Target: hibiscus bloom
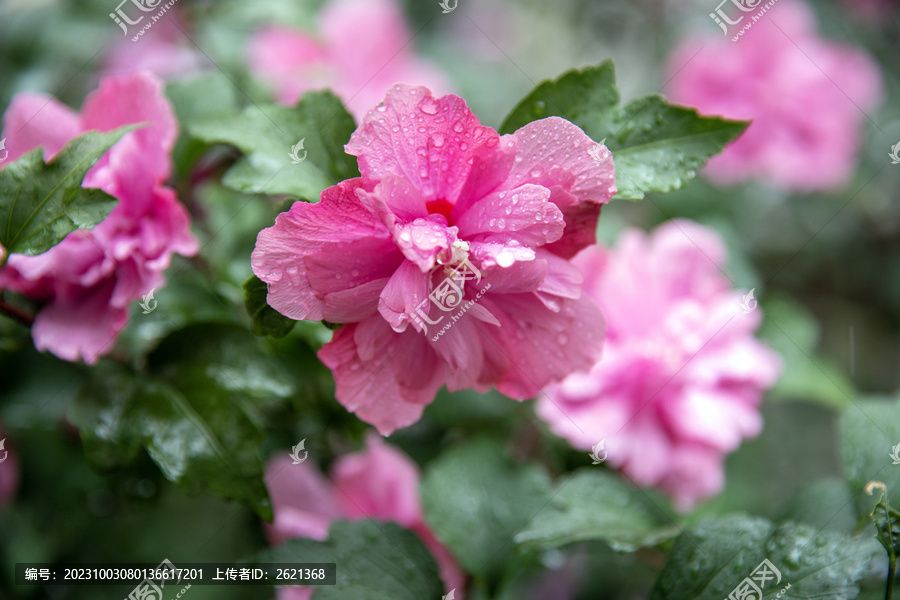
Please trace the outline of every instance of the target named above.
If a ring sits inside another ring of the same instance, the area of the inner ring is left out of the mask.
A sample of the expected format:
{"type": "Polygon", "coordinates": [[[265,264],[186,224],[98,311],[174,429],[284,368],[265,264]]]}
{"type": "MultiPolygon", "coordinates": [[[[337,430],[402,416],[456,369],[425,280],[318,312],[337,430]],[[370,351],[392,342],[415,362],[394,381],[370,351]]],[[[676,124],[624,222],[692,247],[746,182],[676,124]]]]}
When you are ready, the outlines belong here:
{"type": "Polygon", "coordinates": [[[118,204],[103,221],[91,230],[76,230],[47,252],[36,256],[12,254],[0,274],[0,288],[19,292],[43,304],[34,321],[32,334],[36,348],[49,351],[65,360],[95,363],[100,355],[108,352],[127,321],[128,304],[164,284],[163,274],[174,254],[193,255],[198,245],[189,230],[189,218],[171,189],[163,186],[172,169],[170,156],[178,131],[173,109],[163,94],[163,84],[150,74],[104,78],[99,89],[87,97],[80,115],[50,97],[26,92],[15,97],[4,116],[3,137],[7,138],[10,162],[36,147],[43,146],[45,161],[53,157],[70,139],[89,130],[108,131],[130,123],[149,123],[123,136],[85,175],[83,187],[99,188],[118,199],[118,204]]]}
{"type": "Polygon", "coordinates": [[[347,145],[347,153],[357,156],[362,176],[324,190],[318,204],[297,203],[260,234],[251,261],[255,274],[268,284],[268,304],[289,318],[345,323],[318,355],[335,375],[338,401],[386,434],[415,422],[443,384],[452,390],[471,388],[486,392],[491,386],[516,399],[532,398],[545,385],[593,363],[601,353],[604,319],[595,304],[580,292],[581,276],[567,259],[593,241],[600,208],[616,191],[611,154],[570,122],[556,117],[538,120],[505,137],[480,124],[461,98],[451,95],[435,99],[426,88],[395,85],[380,106],[370,111],[347,145]]]}
{"type": "Polygon", "coordinates": [[[282,26],[271,26],[260,31],[251,40],[249,46],[250,69],[275,90],[277,101],[293,106],[306,90],[329,88],[342,99],[349,110],[358,119],[379,102],[388,88],[396,82],[424,85],[434,90],[449,90],[444,78],[436,68],[415,56],[410,43],[414,36],[406,23],[400,6],[393,0],[331,0],[319,16],[319,37],[282,26]]]}
{"type": "Polygon", "coordinates": [[[624,232],[615,248],[592,247],[581,252],[573,261],[585,275],[585,292],[597,300],[609,322],[603,357],[588,374],[573,374],[559,384],[549,386],[536,411],[557,435],[564,437],[577,449],[588,450],[604,439],[609,465],[620,469],[641,486],[658,486],[671,495],[679,509],[688,509],[699,500],[718,493],[724,485],[723,456],[737,448],[743,438],[757,435],[763,427],[759,409],[762,391],[775,383],[780,367],[779,357],[752,336],[761,321],[760,309],[743,314],[741,293],[730,289],[729,282],[719,269],[726,259],[725,247],[716,232],[689,221],[679,220],[665,224],[649,236],[635,229],[624,232]]]}
{"type": "MultiPolygon", "coordinates": [[[[419,495],[419,470],[409,458],[373,433],[366,437],[366,448],[361,452],[340,457],[332,466],[329,482],[308,461],[295,466],[289,457],[281,455],[270,461],[266,470],[266,479],[273,505],[274,521],[265,528],[270,541],[275,546],[287,539],[299,537],[326,540],[331,522],[337,519],[348,520],[373,519],[394,522],[413,531],[420,537],[435,559],[447,591],[454,589],[457,600],[461,600],[465,577],[448,550],[435,537],[426,525],[419,495]]],[[[314,590],[290,587],[279,589],[279,600],[308,600],[314,590]]]]}
{"type": "Polygon", "coordinates": [[[798,0],[781,0],[754,22],[750,20],[757,12],[744,13],[743,20],[730,28],[729,36],[692,38],[679,45],[668,60],[668,93],[674,101],[696,107],[703,113],[753,121],[745,133],[709,162],[705,173],[717,183],[732,184],[754,178],[766,181],[786,190],[804,192],[832,189],[844,185],[854,171],[867,113],[877,105],[881,91],[881,78],[877,65],[859,49],[821,39],[816,31],[815,19],[808,7],[798,0]],[[731,40],[742,27],[749,27],[735,42],[731,40]]]}

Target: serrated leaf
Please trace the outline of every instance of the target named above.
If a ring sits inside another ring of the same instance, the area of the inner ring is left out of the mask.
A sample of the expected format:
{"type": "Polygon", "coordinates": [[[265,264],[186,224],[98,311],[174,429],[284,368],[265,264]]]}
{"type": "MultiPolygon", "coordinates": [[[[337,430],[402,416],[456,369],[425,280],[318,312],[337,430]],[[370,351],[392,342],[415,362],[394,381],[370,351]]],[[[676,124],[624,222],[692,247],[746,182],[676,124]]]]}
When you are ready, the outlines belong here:
{"type": "Polygon", "coordinates": [[[251,320],[251,329],[256,336],[270,336],[276,338],[282,338],[289,334],[297,322],[281,314],[269,306],[266,299],[268,291],[267,284],[255,276],[251,276],[243,285],[245,306],[251,320]]]}
{"type": "Polygon", "coordinates": [[[317,199],[323,189],[339,182],[359,175],[355,159],[344,152],[343,147],[356,127],[353,119],[336,96],[327,92],[307,92],[295,108],[273,105],[251,106],[239,114],[194,122],[188,127],[192,135],[210,143],[224,143],[234,145],[245,154],[225,175],[222,182],[236,190],[250,193],[283,194],[317,199]],[[291,156],[292,150],[302,139],[304,148],[295,154],[303,160],[295,165],[291,156]]]}
{"type": "Polygon", "coordinates": [[[430,465],[420,486],[426,519],[439,539],[447,545],[468,573],[495,577],[503,567],[514,546],[513,539],[517,532],[528,524],[547,504],[550,498],[550,483],[546,473],[532,465],[519,465],[507,458],[500,444],[490,440],[480,439],[447,451],[430,465]]]}
{"type": "Polygon", "coordinates": [[[881,551],[877,543],[870,537],[852,537],[836,532],[820,532],[811,526],[789,522],[776,526],[764,519],[745,516],[733,516],[705,520],[676,539],[668,561],[650,595],[650,600],[723,600],[766,559],[780,572],[781,579],[770,578],[762,588],[762,600],[772,600],[784,590],[779,600],[808,600],[812,599],[849,600],[856,598],[859,591],[857,584],[870,570],[871,562],[881,551]]]}
{"type": "Polygon", "coordinates": [[[322,542],[310,539],[289,539],[274,549],[260,553],[257,558],[260,563],[336,563],[336,585],[316,586],[313,598],[317,600],[343,600],[349,598],[364,598],[368,600],[439,600],[443,594],[437,566],[431,554],[416,534],[394,523],[365,520],[353,522],[336,521],[331,524],[327,541],[322,542]]]}
{"type": "Polygon", "coordinates": [[[0,243],[8,253],[35,255],[47,251],[74,230],[91,228],[103,220],[116,205],[117,200],[99,189],[88,189],[81,187],[85,175],[108,150],[127,132],[137,127],[129,126],[103,133],[92,131],[73,138],[48,164],[43,161],[43,150],[39,147],[0,169],[0,243]]]}
{"type": "Polygon", "coordinates": [[[889,496],[900,497],[900,465],[895,465],[891,456],[894,446],[900,442],[900,402],[886,400],[857,400],[842,413],[839,420],[840,452],[844,475],[857,495],[857,510],[860,515],[866,515],[874,504],[872,497],[860,493],[869,481],[877,480],[886,484],[889,496]]]}
{"type": "Polygon", "coordinates": [[[595,141],[604,141],[612,153],[616,171],[617,199],[642,199],[647,191],[668,192],[682,188],[710,158],[721,151],[727,143],[737,138],[747,127],[749,123],[701,116],[694,109],[668,104],[662,96],[654,95],[636,100],[623,107],[619,105],[620,96],[615,84],[615,74],[612,62],[608,60],[597,66],[568,72],[556,80],[543,82],[516,106],[500,128],[503,133],[510,133],[534,120],[551,116],[560,116],[578,125],[595,141]]]}
{"type": "Polygon", "coordinates": [[[549,505],[534,518],[525,529],[516,535],[516,542],[542,548],[550,548],[587,540],[603,540],[619,551],[633,551],[642,546],[654,546],[677,535],[680,530],[673,524],[664,524],[658,509],[654,509],[644,497],[624,483],[621,479],[609,471],[590,469],[582,469],[560,481],[549,505]]]}

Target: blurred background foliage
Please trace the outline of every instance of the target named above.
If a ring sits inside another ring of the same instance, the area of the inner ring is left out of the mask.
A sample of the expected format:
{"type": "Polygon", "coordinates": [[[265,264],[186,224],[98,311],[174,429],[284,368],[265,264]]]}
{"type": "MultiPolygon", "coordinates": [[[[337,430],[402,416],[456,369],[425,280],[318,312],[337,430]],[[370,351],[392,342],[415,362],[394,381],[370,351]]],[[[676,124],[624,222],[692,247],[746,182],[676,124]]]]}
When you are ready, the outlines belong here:
{"type": "MultiPolygon", "coordinates": [[[[243,398],[248,431],[261,431],[258,445],[237,438],[229,451],[262,457],[285,451],[303,437],[311,458],[324,468],[338,455],[359,448],[366,426],[334,402],[332,378],[313,353],[331,334],[322,324],[298,323],[285,339],[252,338],[241,285],[251,275],[249,258],[258,230],[271,224],[284,199],[249,198],[216,182],[237,154],[187,139],[185,123],[271,98],[246,72],[245,41],[260,26],[271,22],[311,29],[321,2],[284,0],[179,0],[191,42],[209,63],[199,79],[170,82],[167,93],[181,119],[183,136],[176,151],[176,186],[192,215],[202,249],[198,258],[175,260],[156,312],[144,316],[136,305],[115,353],[94,370],[35,352],[27,329],[0,318],[0,420],[21,465],[18,497],[0,515],[0,598],[122,598],[127,588],[13,588],[13,563],[31,561],[221,561],[247,558],[267,547],[259,517],[247,508],[171,482],[141,449],[128,465],[100,442],[83,444],[72,424],[88,418],[92,401],[128,402],[128,391],[117,385],[116,372],[140,370],[179,390],[200,389],[212,407],[221,393],[243,398]]],[[[849,533],[866,524],[847,507],[838,433],[839,415],[867,395],[892,396],[900,385],[900,167],[887,164],[887,152],[900,138],[900,18],[896,9],[890,18],[871,22],[849,19],[843,4],[822,0],[814,3],[824,36],[862,46],[876,58],[883,72],[887,99],[868,124],[855,180],[838,192],[787,196],[759,182],[720,190],[699,177],[682,191],[604,207],[599,239],[611,243],[626,225],[647,229],[674,217],[688,217],[719,230],[730,246],[728,273],[738,288],[754,288],[768,318],[760,335],[785,357],[784,377],[764,402],[765,431],[727,458],[727,489],[687,518],[742,511],[774,520],[790,518],[849,533]]],[[[436,2],[406,1],[417,49],[444,69],[483,123],[498,127],[511,108],[541,80],[613,57],[623,99],[664,91],[661,64],[674,43],[691,30],[710,30],[709,2],[641,0],[478,1],[458,18],[442,17],[436,2]]],[[[115,2],[104,0],[3,0],[0,9],[0,106],[25,89],[47,92],[76,108],[98,82],[97,71],[121,34],[107,16],[115,2]]],[[[483,434],[503,440],[508,453],[520,460],[541,464],[554,477],[590,460],[550,434],[536,419],[530,403],[516,403],[495,393],[442,392],[418,424],[393,434],[391,440],[424,467],[454,443],[483,434]]],[[[644,598],[666,559],[658,549],[619,555],[603,542],[589,542],[542,552],[505,577],[497,598],[541,597],[534,591],[570,584],[581,598],[644,598]]],[[[193,587],[190,598],[240,599],[266,597],[258,588],[193,587]]],[[[875,577],[864,586],[864,597],[880,597],[881,583],[875,577]]]]}

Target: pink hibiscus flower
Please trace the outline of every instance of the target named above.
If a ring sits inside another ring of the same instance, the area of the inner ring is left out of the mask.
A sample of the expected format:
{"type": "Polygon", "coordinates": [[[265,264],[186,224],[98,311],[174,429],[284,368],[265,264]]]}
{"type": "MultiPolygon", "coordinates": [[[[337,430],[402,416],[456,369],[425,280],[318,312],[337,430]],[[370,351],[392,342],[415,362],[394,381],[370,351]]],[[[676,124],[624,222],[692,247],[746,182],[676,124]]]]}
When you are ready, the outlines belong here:
{"type": "Polygon", "coordinates": [[[581,294],[581,275],[566,259],[594,241],[599,208],[616,193],[612,155],[570,122],[556,117],[538,120],[505,137],[480,124],[461,98],[451,95],[435,99],[426,88],[395,85],[381,106],[369,112],[345,149],[357,157],[362,176],[324,190],[318,204],[297,203],[260,234],[251,260],[254,273],[268,284],[268,304],[290,318],[345,323],[318,355],[335,375],[338,401],[385,434],[415,422],[440,388],[488,390],[491,386],[516,399],[527,399],[575,370],[589,368],[601,353],[604,319],[593,301],[581,294]]]}
{"type": "Polygon", "coordinates": [[[306,90],[329,88],[337,94],[357,119],[362,118],[371,107],[377,105],[391,85],[398,82],[424,85],[438,91],[450,91],[438,69],[415,57],[410,43],[414,37],[406,23],[400,6],[393,0],[331,0],[319,16],[320,38],[281,26],[272,26],[258,32],[249,43],[249,61],[251,70],[274,89],[279,102],[292,106],[306,90]]]}
{"type": "Polygon", "coordinates": [[[876,64],[859,49],[821,39],[817,34],[814,17],[807,6],[798,0],[781,0],[754,23],[750,12],[739,24],[732,26],[728,37],[692,38],[681,44],[668,60],[669,94],[674,101],[696,107],[703,113],[753,121],[745,133],[721,154],[711,159],[705,173],[717,183],[729,184],[757,178],[787,190],[805,192],[831,189],[845,184],[854,171],[867,113],[877,105],[881,90],[881,77],[876,64]],[[753,24],[735,43],[732,39],[740,27],[753,24]]]}
{"type": "MultiPolygon", "coordinates": [[[[447,548],[438,541],[426,525],[419,495],[419,472],[415,463],[397,449],[387,444],[377,435],[370,433],[366,439],[366,448],[361,452],[340,457],[332,466],[329,482],[308,462],[294,466],[289,457],[280,455],[269,462],[265,473],[273,505],[274,519],[272,525],[266,525],[266,531],[271,543],[276,546],[287,539],[299,537],[326,540],[331,522],[336,519],[347,520],[374,519],[394,522],[415,532],[429,549],[436,561],[447,591],[454,589],[457,600],[461,600],[465,577],[447,548]]],[[[307,588],[280,588],[278,596],[280,600],[308,600],[314,591],[307,588]]]]}
{"type": "Polygon", "coordinates": [[[724,484],[723,456],[737,448],[743,438],[758,435],[763,423],[758,411],[762,390],[775,384],[780,368],[779,357],[752,336],[761,319],[760,310],[743,313],[740,293],[729,289],[729,282],[719,269],[727,257],[723,243],[715,232],[689,221],[678,220],[662,225],[650,237],[637,230],[625,231],[614,249],[588,248],[573,259],[585,275],[585,291],[597,300],[609,322],[603,357],[588,374],[575,374],[545,390],[546,396],[538,402],[537,411],[555,433],[567,439],[577,449],[588,450],[604,439],[610,465],[622,470],[640,486],[658,486],[671,495],[679,509],[686,510],[701,499],[718,493],[724,484]]]}
{"type": "Polygon", "coordinates": [[[7,265],[0,271],[0,288],[16,291],[44,304],[37,314],[32,329],[35,346],[70,361],[96,362],[99,356],[109,351],[127,320],[128,304],[164,284],[163,274],[174,253],[193,255],[198,244],[189,232],[189,219],[172,189],[163,186],[171,170],[170,154],[177,136],[177,123],[170,105],[164,96],[161,82],[149,74],[136,74],[103,80],[99,89],[87,97],[80,115],[50,97],[26,92],[16,96],[5,114],[3,136],[7,138],[10,162],[38,146],[43,146],[45,161],[55,155],[70,139],[88,130],[108,131],[127,124],[146,122],[150,124],[127,134],[109,150],[87,174],[82,186],[101,189],[120,200],[111,213],[92,230],[72,231],[61,243],[39,256],[10,255],[7,265]]]}

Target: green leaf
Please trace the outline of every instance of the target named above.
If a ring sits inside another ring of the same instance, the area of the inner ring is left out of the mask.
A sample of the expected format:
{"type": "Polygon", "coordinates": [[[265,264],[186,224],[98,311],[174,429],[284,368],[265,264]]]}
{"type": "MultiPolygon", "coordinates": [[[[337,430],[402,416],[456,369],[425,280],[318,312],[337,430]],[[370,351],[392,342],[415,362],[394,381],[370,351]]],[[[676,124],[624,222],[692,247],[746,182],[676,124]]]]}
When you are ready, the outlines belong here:
{"type": "Polygon", "coordinates": [[[149,357],[149,375],[139,375],[121,368],[98,369],[70,411],[69,420],[80,429],[88,459],[101,468],[122,466],[131,462],[143,446],[167,478],[193,491],[203,491],[250,506],[263,518],[271,520],[271,507],[263,480],[261,409],[268,403],[291,396],[296,382],[259,346],[259,341],[243,328],[230,325],[197,324],[169,335],[149,357]]]}
{"type": "Polygon", "coordinates": [[[900,444],[900,402],[884,400],[857,400],[841,414],[839,422],[840,452],[844,475],[857,495],[857,510],[860,515],[868,514],[873,504],[871,497],[858,493],[863,490],[869,481],[878,480],[886,484],[889,495],[900,498],[900,466],[894,464],[891,455],[895,444],[900,444]]]}
{"type": "Polygon", "coordinates": [[[281,314],[269,306],[266,301],[268,289],[266,283],[252,275],[243,285],[245,306],[247,311],[251,318],[251,329],[256,336],[270,336],[276,338],[282,338],[289,334],[297,322],[281,314]]]}
{"type": "Polygon", "coordinates": [[[214,392],[189,397],[165,382],[120,373],[110,378],[95,378],[85,389],[71,409],[69,419],[81,432],[86,455],[89,461],[103,469],[126,465],[134,459],[140,446],[144,447],[166,477],[192,491],[207,491],[227,500],[234,500],[252,507],[262,518],[271,519],[271,506],[262,478],[262,464],[259,453],[263,435],[238,406],[214,392]]]}
{"type": "Polygon", "coordinates": [[[38,148],[24,155],[0,170],[0,243],[8,253],[35,255],[47,251],[76,229],[90,229],[104,219],[115,206],[116,199],[100,190],[82,188],[82,182],[86,174],[110,147],[135,126],[130,126],[103,133],[91,131],[72,139],[48,164],[43,161],[43,150],[38,148]]]}
{"type": "Polygon", "coordinates": [[[627,485],[618,477],[609,471],[589,468],[579,470],[560,481],[549,505],[536,516],[527,527],[516,536],[516,542],[546,548],[550,548],[587,540],[603,540],[619,551],[632,551],[644,546],[654,546],[678,534],[679,529],[672,524],[665,526],[661,521],[659,513],[644,496],[627,485]]]}
{"type": "Polygon", "coordinates": [[[421,491],[426,519],[439,539],[447,545],[467,571],[474,574],[496,577],[504,566],[513,549],[515,534],[528,524],[550,501],[550,483],[546,474],[536,466],[516,464],[505,456],[501,444],[490,440],[480,439],[448,451],[428,466],[421,487],[421,491]]]}
{"type": "Polygon", "coordinates": [[[869,571],[871,562],[881,551],[872,538],[852,537],[836,532],[820,532],[812,526],[788,522],[776,526],[764,519],[744,515],[704,520],[693,529],[677,538],[668,561],[650,596],[650,600],[723,600],[766,559],[780,572],[781,578],[768,580],[763,588],[763,599],[773,599],[788,586],[780,600],[806,600],[820,598],[831,600],[850,600],[856,598],[859,591],[857,584],[869,571]]]}
{"type": "Polygon", "coordinates": [[[328,540],[323,542],[307,539],[289,539],[276,548],[261,553],[256,557],[260,563],[336,563],[336,584],[332,586],[316,586],[313,598],[317,600],[341,600],[349,598],[364,598],[368,600],[440,600],[443,588],[434,559],[419,537],[414,533],[394,523],[364,520],[354,522],[336,521],[331,524],[328,540]]]}
{"type": "Polygon", "coordinates": [[[250,193],[283,194],[317,199],[323,189],[339,182],[359,175],[355,159],[344,153],[343,147],[356,127],[354,121],[336,96],[329,92],[308,92],[296,107],[269,105],[247,107],[242,113],[195,122],[189,128],[192,135],[210,143],[224,143],[234,145],[245,154],[226,174],[222,183],[237,190],[250,193]],[[295,165],[291,156],[292,148],[303,140],[303,147],[295,153],[302,161],[295,165]]]}
{"type": "Polygon", "coordinates": [[[502,133],[511,133],[532,121],[551,116],[563,117],[579,126],[594,140],[603,140],[612,153],[616,171],[617,198],[640,200],[647,191],[668,192],[682,188],[709,159],[744,132],[749,123],[701,116],[694,109],[668,104],[662,96],[654,95],[636,100],[623,107],[619,105],[620,96],[615,84],[615,73],[612,61],[608,60],[597,66],[569,71],[557,80],[541,82],[509,115],[501,127],[502,133]]]}

